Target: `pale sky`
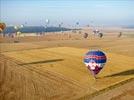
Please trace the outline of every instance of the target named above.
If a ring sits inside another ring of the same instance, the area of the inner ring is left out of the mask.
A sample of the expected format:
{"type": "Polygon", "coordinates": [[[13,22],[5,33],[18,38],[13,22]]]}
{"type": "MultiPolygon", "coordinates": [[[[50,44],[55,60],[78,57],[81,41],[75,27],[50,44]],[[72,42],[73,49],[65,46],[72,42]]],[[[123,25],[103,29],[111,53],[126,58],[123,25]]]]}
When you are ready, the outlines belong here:
{"type": "Polygon", "coordinates": [[[49,19],[51,25],[57,25],[62,22],[65,24],[63,25],[72,25],[78,22],[82,25],[92,24],[97,25],[134,25],[134,0],[0,0],[0,20],[8,25],[17,25],[21,24],[34,25],[44,25],[46,19],[49,19]]]}

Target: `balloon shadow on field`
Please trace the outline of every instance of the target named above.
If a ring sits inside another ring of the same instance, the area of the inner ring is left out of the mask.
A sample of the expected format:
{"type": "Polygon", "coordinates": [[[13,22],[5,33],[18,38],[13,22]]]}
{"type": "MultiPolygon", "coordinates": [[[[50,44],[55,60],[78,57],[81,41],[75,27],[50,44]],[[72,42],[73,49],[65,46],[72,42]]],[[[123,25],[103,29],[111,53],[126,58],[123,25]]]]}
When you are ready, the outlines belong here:
{"type": "Polygon", "coordinates": [[[105,76],[103,77],[110,77],[123,76],[130,75],[134,75],[134,69],[130,69],[132,70],[129,70],[117,73],[111,75],[105,76]]]}
{"type": "Polygon", "coordinates": [[[54,59],[50,60],[40,61],[27,63],[18,64],[20,65],[24,65],[35,64],[48,63],[57,62],[65,60],[63,59],[54,59]]]}

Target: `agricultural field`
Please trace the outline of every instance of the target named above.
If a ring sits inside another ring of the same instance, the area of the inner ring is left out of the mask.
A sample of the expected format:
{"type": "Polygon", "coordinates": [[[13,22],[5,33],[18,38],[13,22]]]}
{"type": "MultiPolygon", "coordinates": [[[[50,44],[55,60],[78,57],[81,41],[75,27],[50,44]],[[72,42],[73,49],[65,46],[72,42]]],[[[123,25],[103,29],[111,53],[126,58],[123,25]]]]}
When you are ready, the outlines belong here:
{"type": "MultiPolygon", "coordinates": [[[[96,96],[104,91],[104,92],[116,87],[120,86],[126,82],[134,80],[134,39],[126,36],[125,34],[122,38],[117,38],[115,34],[113,35],[106,35],[102,38],[94,37],[91,34],[88,39],[83,39],[81,34],[73,34],[71,39],[63,38],[61,40],[43,41],[42,39],[39,41],[35,41],[29,40],[28,42],[22,39],[20,43],[14,43],[4,42],[0,44],[0,100],[72,100],[77,99],[86,100],[92,99],[92,97],[96,96]],[[97,75],[98,79],[94,79],[94,78],[84,64],[83,61],[84,54],[90,49],[97,49],[102,50],[106,53],[107,57],[107,62],[103,70],[97,75]]],[[[69,35],[64,35],[65,37],[69,35]]]]}

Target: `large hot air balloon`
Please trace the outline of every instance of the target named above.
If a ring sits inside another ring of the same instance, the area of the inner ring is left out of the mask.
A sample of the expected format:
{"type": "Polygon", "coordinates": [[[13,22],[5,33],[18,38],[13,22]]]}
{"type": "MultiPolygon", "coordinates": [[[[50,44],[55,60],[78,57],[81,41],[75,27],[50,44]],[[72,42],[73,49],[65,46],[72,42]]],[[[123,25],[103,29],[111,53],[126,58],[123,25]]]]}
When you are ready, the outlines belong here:
{"type": "Polygon", "coordinates": [[[87,67],[91,72],[96,79],[96,75],[100,72],[101,68],[102,70],[105,64],[107,59],[106,60],[106,55],[101,51],[97,50],[94,50],[87,52],[85,56],[84,57],[84,62],[87,67]]]}
{"type": "Polygon", "coordinates": [[[1,32],[6,28],[6,24],[5,23],[1,23],[0,21],[0,32],[1,32]]]}

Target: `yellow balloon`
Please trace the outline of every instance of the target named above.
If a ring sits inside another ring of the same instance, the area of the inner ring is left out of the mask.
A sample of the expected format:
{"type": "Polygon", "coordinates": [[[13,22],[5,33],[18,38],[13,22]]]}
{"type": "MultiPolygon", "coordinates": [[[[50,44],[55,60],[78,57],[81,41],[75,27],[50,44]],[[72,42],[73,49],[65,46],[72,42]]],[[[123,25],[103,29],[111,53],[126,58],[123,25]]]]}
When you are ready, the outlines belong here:
{"type": "Polygon", "coordinates": [[[0,21],[0,32],[1,32],[6,28],[6,24],[5,23],[1,23],[0,21]]]}

